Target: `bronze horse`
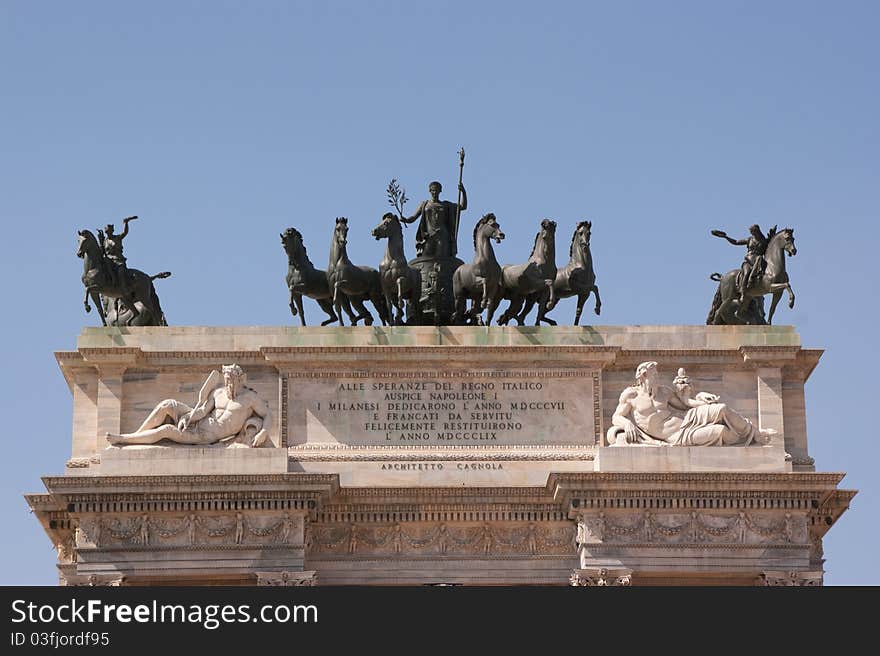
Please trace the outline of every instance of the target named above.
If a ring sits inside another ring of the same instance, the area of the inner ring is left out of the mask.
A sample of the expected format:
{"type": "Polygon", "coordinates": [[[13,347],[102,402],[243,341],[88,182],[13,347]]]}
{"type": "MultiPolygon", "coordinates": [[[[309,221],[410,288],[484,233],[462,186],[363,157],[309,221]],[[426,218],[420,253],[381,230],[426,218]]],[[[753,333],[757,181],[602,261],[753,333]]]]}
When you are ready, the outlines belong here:
{"type": "Polygon", "coordinates": [[[503,296],[503,290],[501,284],[502,270],[495,256],[491,242],[494,238],[498,244],[506,237],[497,222],[494,214],[490,213],[483,216],[475,225],[473,238],[475,255],[473,263],[459,266],[453,274],[453,290],[455,302],[455,311],[452,317],[452,324],[474,322],[478,325],[490,325],[494,314],[503,296]],[[483,323],[482,314],[483,310],[488,310],[486,322],[483,323]],[[472,302],[471,309],[466,311],[466,303],[469,298],[472,302]]]}
{"type": "Polygon", "coordinates": [[[402,232],[400,220],[395,214],[389,212],[383,215],[381,223],[370,232],[378,240],[383,238],[388,239],[383,259],[379,266],[381,285],[388,313],[394,325],[405,325],[407,317],[413,318],[419,315],[419,299],[421,288],[421,275],[419,271],[409,266],[408,261],[404,253],[402,232]],[[397,308],[397,317],[393,315],[397,308]]]}
{"type": "Polygon", "coordinates": [[[502,267],[502,282],[505,298],[510,299],[510,304],[498,320],[498,324],[505,325],[512,319],[516,319],[519,325],[523,325],[526,313],[535,302],[539,305],[535,325],[539,325],[543,321],[551,325],[556,325],[555,321],[545,316],[556,304],[554,285],[557,273],[555,258],[555,238],[556,222],[549,219],[544,219],[536,236],[532,253],[527,263],[519,265],[510,265],[502,267]],[[525,313],[520,312],[527,299],[530,303],[525,313]]]}
{"type": "Polygon", "coordinates": [[[359,320],[363,319],[366,325],[372,325],[374,319],[364,305],[364,301],[369,299],[377,310],[383,325],[389,325],[388,312],[382,292],[379,272],[371,267],[353,265],[347,254],[348,219],[344,217],[337,217],[332,238],[329,264],[327,272],[327,278],[335,309],[340,321],[340,325],[344,325],[341,309],[346,297],[358,312],[357,316],[352,319],[352,325],[356,325],[359,320]]]}
{"type": "Polygon", "coordinates": [[[78,235],[78,243],[77,256],[84,261],[83,274],[81,278],[85,288],[84,305],[86,312],[91,312],[89,297],[95,305],[104,326],[108,325],[107,316],[109,312],[115,323],[110,325],[146,325],[163,326],[167,324],[153,284],[154,280],[170,277],[171,273],[167,271],[151,276],[137,269],[128,268],[128,278],[122,286],[117,285],[110,269],[113,265],[105,256],[94,234],[88,230],[79,230],[78,235]],[[112,309],[108,301],[106,311],[103,299],[115,299],[112,309]]]}
{"type": "MultiPolygon", "coordinates": [[[[332,294],[329,288],[326,271],[316,269],[308,257],[300,232],[292,227],[280,234],[283,247],[288,257],[288,269],[286,280],[290,295],[289,306],[293,316],[299,315],[302,327],[306,325],[302,301],[303,295],[314,299],[329,317],[321,323],[322,327],[340,320],[333,308],[332,294]]],[[[341,304],[353,323],[354,316],[347,298],[341,304]]]]}
{"type": "Polygon", "coordinates": [[[601,309],[601,301],[598,288],[595,283],[596,278],[590,249],[591,229],[591,221],[580,221],[574,231],[570,247],[570,260],[566,266],[558,270],[554,284],[554,290],[557,298],[567,298],[577,295],[578,299],[574,321],[574,325],[578,326],[584,304],[592,292],[595,296],[595,314],[599,316],[601,309]]]}
{"type": "Polygon", "coordinates": [[[769,293],[773,296],[766,324],[771,324],[777,305],[781,298],[783,291],[788,291],[790,308],[794,308],[795,298],[786,269],[785,255],[794,256],[797,252],[794,241],[793,229],[786,228],[777,232],[775,226],[768,234],[768,243],[764,257],[766,264],[764,271],[746,291],[745,296],[746,309],[750,315],[747,319],[737,315],[740,304],[736,280],[740,269],[735,269],[725,274],[713,273],[710,278],[719,283],[706,323],[712,325],[755,323],[763,323],[763,319],[759,311],[754,311],[753,299],[758,299],[769,293]]]}

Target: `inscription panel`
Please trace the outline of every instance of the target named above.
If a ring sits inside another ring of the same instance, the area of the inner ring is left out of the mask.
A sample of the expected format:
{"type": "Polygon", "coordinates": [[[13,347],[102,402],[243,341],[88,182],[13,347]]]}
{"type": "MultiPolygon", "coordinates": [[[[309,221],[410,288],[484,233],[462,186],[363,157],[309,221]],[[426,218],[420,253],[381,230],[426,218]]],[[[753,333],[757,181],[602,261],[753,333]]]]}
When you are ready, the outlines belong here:
{"type": "Polygon", "coordinates": [[[557,371],[471,371],[452,374],[411,372],[367,373],[336,372],[292,374],[289,381],[288,420],[288,444],[340,444],[354,446],[467,446],[593,444],[597,431],[594,408],[597,376],[590,370],[557,371]]]}

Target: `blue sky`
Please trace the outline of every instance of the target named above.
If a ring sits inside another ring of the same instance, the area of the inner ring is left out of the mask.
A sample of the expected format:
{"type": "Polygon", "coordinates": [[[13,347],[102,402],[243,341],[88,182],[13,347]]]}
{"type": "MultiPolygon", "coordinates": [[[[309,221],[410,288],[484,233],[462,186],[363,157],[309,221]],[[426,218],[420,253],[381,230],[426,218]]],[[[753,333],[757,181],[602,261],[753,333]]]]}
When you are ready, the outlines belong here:
{"type": "MultiPolygon", "coordinates": [[[[0,584],[53,584],[55,555],[20,494],[42,490],[39,475],[61,472],[69,451],[71,398],[51,353],[74,348],[81,327],[98,325],[98,316],[84,314],[75,232],[138,214],[125,247],[130,265],[152,273],[170,268],[174,277],[156,284],[170,323],[177,325],[291,325],[278,232],[291,225],[300,229],[315,265],[325,266],[333,217],[349,216],[352,260],[377,266],[384,246],[368,235],[386,208],[385,187],[398,177],[415,207],[434,178],[454,197],[459,146],[468,151],[464,175],[470,203],[463,226],[492,210],[508,237],[495,251],[504,264],[526,260],[541,217],[559,223],[560,257],[577,220],[593,220],[592,247],[604,306],[598,324],[703,324],[714,290],[707,274],[737,267],[743,251],[708,235],[711,227],[742,237],[752,222],[793,227],[799,254],[787,262],[798,304],[778,309],[776,323],[796,325],[805,346],[827,350],[807,386],[808,434],[818,470],[849,472],[842,486],[862,490],[825,541],[827,584],[880,584],[880,572],[868,547],[878,539],[876,516],[880,448],[873,434],[876,303],[872,258],[877,242],[880,91],[877,84],[879,4],[868,2],[627,2],[434,2],[5,2],[0,7],[0,216],[8,240],[1,267],[7,293],[1,343],[8,374],[0,382],[3,415],[8,418],[0,492],[7,538],[0,548],[0,584]]],[[[551,316],[571,322],[574,301],[563,301],[551,316]]],[[[306,315],[314,323],[320,310],[307,300],[306,315]]],[[[472,255],[466,239],[459,239],[464,260],[472,255]]]]}

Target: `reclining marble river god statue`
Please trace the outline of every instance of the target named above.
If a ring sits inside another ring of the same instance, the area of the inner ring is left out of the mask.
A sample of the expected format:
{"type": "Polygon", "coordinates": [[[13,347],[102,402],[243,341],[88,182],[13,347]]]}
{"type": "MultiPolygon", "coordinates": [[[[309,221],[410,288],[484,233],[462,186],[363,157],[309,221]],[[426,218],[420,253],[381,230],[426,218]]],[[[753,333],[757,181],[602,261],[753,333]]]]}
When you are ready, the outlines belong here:
{"type": "Polygon", "coordinates": [[[643,362],[636,368],[636,384],[623,390],[612,418],[612,426],[607,432],[608,445],[620,446],[632,444],[667,446],[715,446],[767,444],[778,431],[757,428],[751,421],[720,401],[719,396],[705,392],[694,394],[684,369],[680,369],[672,387],[657,383],[657,362],[643,362]],[[674,414],[672,410],[684,411],[683,418],[674,414]]]}
{"type": "Polygon", "coordinates": [[[266,428],[269,422],[270,412],[267,403],[252,389],[246,386],[246,374],[237,364],[222,366],[222,383],[220,372],[213,370],[200,390],[197,403],[194,408],[174,399],[166,399],[158,404],[139,428],[132,433],[118,434],[107,433],[107,441],[116,446],[155,444],[163,440],[188,445],[209,445],[230,441],[230,446],[250,447],[271,446],[266,428]]]}

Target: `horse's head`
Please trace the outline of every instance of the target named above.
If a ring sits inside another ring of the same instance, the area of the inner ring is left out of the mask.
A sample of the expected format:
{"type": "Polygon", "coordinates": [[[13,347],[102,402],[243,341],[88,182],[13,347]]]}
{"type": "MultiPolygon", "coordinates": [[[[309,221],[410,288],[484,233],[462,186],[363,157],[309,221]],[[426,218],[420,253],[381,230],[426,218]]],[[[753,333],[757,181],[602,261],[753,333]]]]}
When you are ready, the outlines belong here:
{"type": "Polygon", "coordinates": [[[291,256],[305,251],[301,233],[297,229],[290,227],[280,234],[282,244],[286,252],[291,256]]]}
{"type": "Polygon", "coordinates": [[[549,219],[542,219],[539,232],[536,235],[530,260],[536,257],[541,258],[546,257],[550,254],[555,252],[555,236],[556,222],[549,219]]]}
{"type": "Polygon", "coordinates": [[[371,232],[372,236],[377,240],[384,238],[388,238],[396,232],[402,233],[399,218],[394,214],[389,212],[384,214],[380,223],[371,232]]]}
{"type": "Polygon", "coordinates": [[[797,252],[792,228],[784,228],[779,234],[783,235],[784,243],[783,248],[789,256],[795,256],[797,252]]]}
{"type": "Polygon", "coordinates": [[[337,217],[335,224],[333,241],[337,246],[342,247],[346,246],[347,242],[348,225],[346,217],[337,217]]]}
{"type": "Polygon", "coordinates": [[[77,230],[78,238],[78,246],[76,254],[78,258],[84,258],[87,253],[91,250],[94,250],[98,246],[97,241],[93,233],[88,230],[77,230]]]}
{"type": "Polygon", "coordinates": [[[768,232],[768,244],[766,249],[768,253],[782,250],[790,256],[796,255],[797,251],[794,242],[793,228],[785,228],[779,231],[775,225],[768,232]]]}
{"type": "Polygon", "coordinates": [[[292,227],[289,227],[282,233],[280,235],[282,243],[285,247],[294,246],[298,244],[302,244],[302,235],[298,230],[292,227]]]}
{"type": "Polygon", "coordinates": [[[488,213],[480,218],[475,227],[474,232],[474,247],[476,251],[477,245],[478,237],[483,236],[490,240],[494,239],[499,244],[505,237],[504,233],[502,232],[494,214],[488,213]]]}
{"type": "Polygon", "coordinates": [[[574,254],[575,249],[583,251],[589,248],[591,236],[591,221],[582,221],[577,224],[572,237],[572,241],[570,251],[570,255],[574,254]]]}

